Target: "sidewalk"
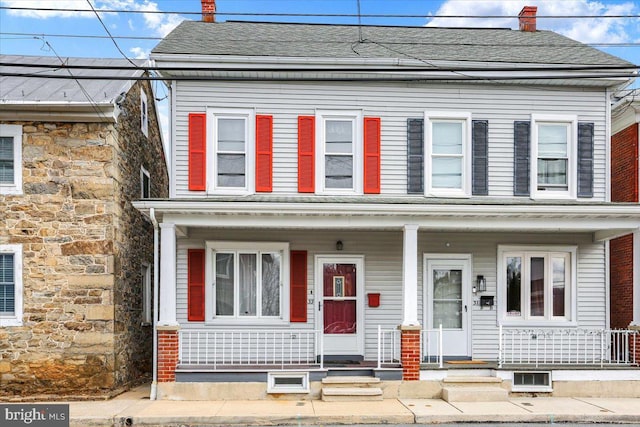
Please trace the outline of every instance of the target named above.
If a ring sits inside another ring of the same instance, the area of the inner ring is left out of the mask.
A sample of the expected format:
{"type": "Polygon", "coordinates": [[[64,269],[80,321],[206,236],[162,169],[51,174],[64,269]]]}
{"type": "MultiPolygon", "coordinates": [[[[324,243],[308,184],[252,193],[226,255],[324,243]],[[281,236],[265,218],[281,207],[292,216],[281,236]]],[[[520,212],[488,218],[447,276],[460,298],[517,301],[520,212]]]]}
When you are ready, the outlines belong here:
{"type": "Polygon", "coordinates": [[[75,427],[166,426],[196,425],[200,426],[237,425],[281,425],[288,424],[297,426],[337,424],[418,424],[473,422],[544,422],[548,423],[559,422],[589,423],[596,422],[640,423],[640,398],[547,398],[543,397],[513,398],[505,402],[471,402],[449,403],[442,400],[426,399],[386,399],[382,401],[360,402],[288,401],[269,400],[257,401],[149,401],[149,386],[143,386],[123,394],[109,401],[70,402],[70,425],[75,427]]]}

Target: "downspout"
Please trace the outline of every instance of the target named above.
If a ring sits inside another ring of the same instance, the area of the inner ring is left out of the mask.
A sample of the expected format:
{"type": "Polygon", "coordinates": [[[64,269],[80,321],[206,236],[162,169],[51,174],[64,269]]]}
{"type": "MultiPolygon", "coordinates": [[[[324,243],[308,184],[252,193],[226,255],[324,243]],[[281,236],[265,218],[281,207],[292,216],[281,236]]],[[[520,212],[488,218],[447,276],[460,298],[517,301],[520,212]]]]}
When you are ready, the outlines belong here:
{"type": "Polygon", "coordinates": [[[149,214],[154,230],[154,257],[153,306],[153,334],[152,381],[150,395],[150,400],[157,400],[157,367],[158,363],[157,346],[157,322],[159,306],[158,296],[159,274],[159,255],[158,238],[159,228],[157,220],[155,216],[155,212],[154,208],[150,208],[149,214]]]}

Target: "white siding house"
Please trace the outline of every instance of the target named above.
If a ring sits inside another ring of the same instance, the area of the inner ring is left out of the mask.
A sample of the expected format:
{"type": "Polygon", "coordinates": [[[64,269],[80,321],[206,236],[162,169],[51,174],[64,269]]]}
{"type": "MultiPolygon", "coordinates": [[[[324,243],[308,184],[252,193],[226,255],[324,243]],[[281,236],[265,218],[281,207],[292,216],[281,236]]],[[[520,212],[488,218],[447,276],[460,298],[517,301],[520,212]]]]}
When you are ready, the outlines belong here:
{"type": "Polygon", "coordinates": [[[639,207],[609,203],[610,92],[629,80],[608,75],[607,68],[630,66],[625,61],[548,31],[516,31],[500,29],[455,29],[184,21],[153,50],[152,57],[171,86],[171,198],[138,202],[136,206],[158,223],[160,254],[159,382],[215,381],[217,371],[224,380],[249,378],[245,370],[293,369],[326,373],[332,362],[369,367],[383,378],[417,379],[438,360],[480,361],[501,368],[516,363],[575,364],[574,352],[582,355],[581,364],[600,367],[613,361],[608,323],[608,240],[640,227],[639,207]],[[177,347],[175,358],[161,348],[177,347]],[[404,340],[417,334],[419,341],[404,340]]]}

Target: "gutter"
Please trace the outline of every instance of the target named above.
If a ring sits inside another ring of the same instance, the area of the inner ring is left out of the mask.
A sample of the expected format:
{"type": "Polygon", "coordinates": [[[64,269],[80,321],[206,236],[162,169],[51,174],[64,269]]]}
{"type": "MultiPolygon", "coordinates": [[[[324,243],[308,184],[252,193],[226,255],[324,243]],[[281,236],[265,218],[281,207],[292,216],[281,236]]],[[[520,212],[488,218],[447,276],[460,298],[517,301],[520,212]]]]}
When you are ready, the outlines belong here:
{"type": "Polygon", "coordinates": [[[149,216],[154,228],[154,265],[153,300],[153,318],[152,322],[153,326],[153,344],[152,381],[150,395],[150,400],[157,400],[157,368],[158,364],[157,345],[157,329],[158,307],[159,303],[158,298],[159,276],[158,278],[159,268],[159,259],[158,236],[159,228],[157,220],[155,216],[155,209],[150,207],[149,216]]]}

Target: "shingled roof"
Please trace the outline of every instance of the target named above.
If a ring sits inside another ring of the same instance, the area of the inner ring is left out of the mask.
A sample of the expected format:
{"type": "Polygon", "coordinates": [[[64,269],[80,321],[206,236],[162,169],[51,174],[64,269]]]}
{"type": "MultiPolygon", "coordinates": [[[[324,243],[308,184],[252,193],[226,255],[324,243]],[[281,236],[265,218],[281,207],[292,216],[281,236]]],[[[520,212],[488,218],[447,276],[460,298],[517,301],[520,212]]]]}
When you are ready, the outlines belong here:
{"type": "Polygon", "coordinates": [[[152,51],[152,56],[169,54],[182,55],[206,55],[252,57],[368,59],[412,59],[422,61],[453,61],[493,63],[543,64],[618,66],[632,66],[629,62],[553,32],[549,31],[528,32],[508,29],[412,27],[337,25],[245,22],[229,22],[212,23],[196,21],[184,21],[160,42],[152,51]]]}

